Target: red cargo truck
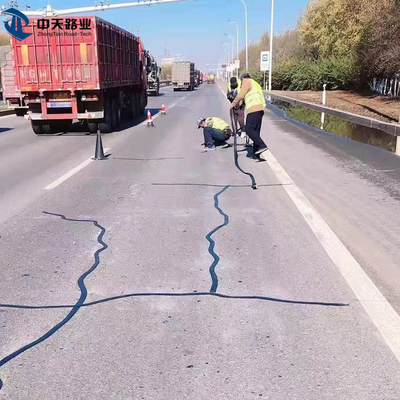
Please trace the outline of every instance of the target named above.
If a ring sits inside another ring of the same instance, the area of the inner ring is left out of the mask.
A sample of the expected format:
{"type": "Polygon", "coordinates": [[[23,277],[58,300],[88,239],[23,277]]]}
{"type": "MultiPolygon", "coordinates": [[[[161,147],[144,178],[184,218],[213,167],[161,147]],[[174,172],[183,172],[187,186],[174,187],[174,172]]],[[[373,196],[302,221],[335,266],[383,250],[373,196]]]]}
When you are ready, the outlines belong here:
{"type": "Polygon", "coordinates": [[[47,21],[43,18],[30,19],[30,23],[23,31],[33,34],[22,41],[12,40],[17,87],[25,97],[25,102],[28,106],[28,111],[25,117],[31,121],[33,130],[37,134],[66,130],[73,119],[87,122],[89,131],[94,133],[98,130],[105,133],[118,129],[122,115],[132,119],[144,113],[147,102],[147,80],[145,56],[140,38],[114,25],[95,16],[85,17],[51,18],[47,21]],[[75,29],[71,29],[71,21],[75,21],[75,29]],[[78,30],[80,21],[84,28],[78,30]]]}

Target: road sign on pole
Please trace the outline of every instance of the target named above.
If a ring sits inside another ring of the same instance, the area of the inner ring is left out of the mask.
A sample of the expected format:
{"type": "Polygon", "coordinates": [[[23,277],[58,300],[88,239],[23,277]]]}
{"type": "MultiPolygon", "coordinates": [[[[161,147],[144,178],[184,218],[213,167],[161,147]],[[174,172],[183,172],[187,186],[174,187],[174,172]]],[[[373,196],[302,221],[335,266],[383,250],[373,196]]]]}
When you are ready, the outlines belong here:
{"type": "Polygon", "coordinates": [[[270,63],[269,60],[270,52],[268,51],[262,51],[260,57],[260,71],[269,71],[269,67],[270,63]]]}

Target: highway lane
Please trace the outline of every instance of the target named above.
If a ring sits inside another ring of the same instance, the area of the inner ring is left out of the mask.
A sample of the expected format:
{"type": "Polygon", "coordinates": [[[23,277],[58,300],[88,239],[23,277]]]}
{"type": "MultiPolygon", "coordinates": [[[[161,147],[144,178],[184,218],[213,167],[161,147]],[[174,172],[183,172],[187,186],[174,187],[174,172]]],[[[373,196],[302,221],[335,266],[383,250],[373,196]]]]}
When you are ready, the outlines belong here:
{"type": "MultiPolygon", "coordinates": [[[[241,152],[239,158],[242,168],[253,172],[259,184],[259,191],[250,190],[249,179],[234,168],[232,149],[201,153],[202,134],[194,127],[198,115],[215,115],[229,118],[226,102],[217,86],[205,85],[191,94],[167,92],[162,99],[171,103],[185,96],[167,115],[156,119],[154,128],[137,125],[104,139],[112,154],[108,161],[92,163],[54,189],[46,192],[42,188],[91,155],[83,152],[68,165],[49,165],[43,150],[40,183],[13,217],[7,210],[0,227],[2,263],[0,271],[0,359],[39,338],[65,318],[79,298],[78,277],[92,266],[94,252],[103,247],[96,241],[102,229],[90,222],[69,221],[42,212],[58,213],[77,220],[94,219],[105,229],[104,241],[108,247],[100,255],[100,263],[85,281],[88,293],[85,306],[51,336],[0,367],[3,399],[150,399],[189,398],[247,399],[263,397],[277,399],[396,399],[400,397],[400,368],[397,360],[326,252],[301,215],[268,163],[256,163],[241,152]],[[215,241],[215,252],[220,259],[215,269],[218,280],[216,293],[228,296],[224,298],[207,295],[216,280],[208,273],[213,260],[206,237],[215,241]],[[348,308],[335,303],[349,303],[348,308]]],[[[306,178],[297,180],[295,164],[303,165],[319,148],[290,135],[293,126],[278,126],[272,114],[267,114],[264,134],[275,155],[306,195],[311,197],[318,188],[309,189],[306,178]]],[[[315,159],[316,166],[307,172],[317,188],[325,185],[326,174],[318,177],[316,171],[329,168],[333,158],[325,154],[315,159]]],[[[71,137],[70,151],[84,145],[89,153],[94,137],[71,137]]],[[[36,156],[27,150],[26,167],[33,165],[36,156]]],[[[10,189],[10,199],[18,202],[15,189],[10,189]]],[[[42,138],[48,143],[66,138],[42,138]]],[[[325,216],[325,209],[316,204],[317,210],[325,216]]]]}
{"type": "MultiPolygon", "coordinates": [[[[3,221],[25,207],[34,199],[40,197],[43,193],[42,189],[67,172],[94,155],[95,135],[89,135],[78,123],[74,124],[73,128],[69,133],[60,135],[36,135],[31,131],[30,123],[21,117],[12,116],[0,117],[0,144],[2,151],[2,156],[0,160],[0,202],[2,206],[0,214],[0,221],[3,221]]],[[[162,94],[168,94],[169,107],[185,96],[184,92],[173,93],[171,88],[162,88],[162,94]]],[[[105,147],[111,148],[115,140],[128,133],[126,129],[121,132],[104,135],[103,139],[105,147]]],[[[159,110],[165,95],[157,97],[150,97],[148,106],[154,114],[159,110]]],[[[144,117],[132,122],[133,126],[142,122],[144,117]]]]}

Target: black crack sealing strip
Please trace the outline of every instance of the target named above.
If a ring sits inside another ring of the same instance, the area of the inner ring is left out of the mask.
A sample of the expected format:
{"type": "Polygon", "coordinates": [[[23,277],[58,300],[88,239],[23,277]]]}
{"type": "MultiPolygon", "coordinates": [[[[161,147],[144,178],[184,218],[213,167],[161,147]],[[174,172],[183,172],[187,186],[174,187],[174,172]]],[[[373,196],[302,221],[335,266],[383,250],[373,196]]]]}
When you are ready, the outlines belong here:
{"type": "MultiPolygon", "coordinates": [[[[221,293],[199,292],[189,292],[185,293],[169,292],[136,292],[138,293],[133,293],[118,295],[89,302],[83,304],[82,307],[89,307],[120,300],[139,297],[200,297],[198,296],[213,297],[234,300],[261,301],[295,305],[305,305],[327,307],[349,307],[349,303],[314,301],[287,299],[257,295],[228,295],[221,293]]],[[[73,305],[41,305],[37,306],[14,304],[0,304],[0,308],[20,309],[31,310],[64,309],[62,308],[73,308],[73,305]]]]}
{"type": "Polygon", "coordinates": [[[214,260],[209,269],[210,275],[211,275],[212,283],[210,290],[211,293],[216,293],[218,286],[218,277],[215,271],[215,269],[220,259],[218,255],[214,252],[215,243],[211,236],[223,227],[229,224],[229,219],[228,215],[224,213],[222,209],[219,206],[219,202],[218,197],[225,191],[230,187],[226,186],[220,191],[214,195],[214,206],[218,211],[224,218],[224,223],[218,226],[211,231],[206,235],[206,239],[209,241],[209,245],[208,250],[211,255],[214,259],[214,260]]]}
{"type": "MultiPolygon", "coordinates": [[[[0,368],[13,359],[30,349],[40,344],[49,338],[71,320],[83,305],[87,297],[87,289],[84,280],[97,268],[100,263],[100,253],[107,249],[108,245],[102,240],[106,231],[96,220],[76,219],[68,218],[61,214],[52,213],[43,211],[43,214],[59,217],[63,220],[71,222],[84,222],[93,224],[95,227],[99,228],[100,232],[97,238],[98,243],[103,246],[94,253],[94,262],[90,268],[80,276],[77,282],[81,294],[78,300],[66,316],[57,324],[36,340],[24,346],[0,360],[0,368]]],[[[4,383],[0,378],[0,391],[4,383]]]]}

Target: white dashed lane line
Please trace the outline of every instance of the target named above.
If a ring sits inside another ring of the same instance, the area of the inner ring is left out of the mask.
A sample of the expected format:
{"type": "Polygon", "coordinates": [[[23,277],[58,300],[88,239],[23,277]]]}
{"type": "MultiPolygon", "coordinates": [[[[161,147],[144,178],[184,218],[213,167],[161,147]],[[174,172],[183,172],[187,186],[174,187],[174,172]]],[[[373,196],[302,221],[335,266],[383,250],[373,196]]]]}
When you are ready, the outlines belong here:
{"type": "MultiPolygon", "coordinates": [[[[94,160],[91,158],[89,158],[78,165],[45,187],[44,186],[44,190],[52,190],[80,171],[92,162],[94,160]]],[[[104,149],[105,154],[106,153],[111,150],[109,149],[111,148],[108,148],[104,149]]]]}

